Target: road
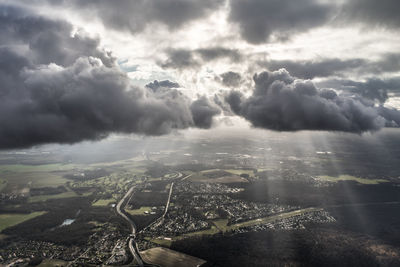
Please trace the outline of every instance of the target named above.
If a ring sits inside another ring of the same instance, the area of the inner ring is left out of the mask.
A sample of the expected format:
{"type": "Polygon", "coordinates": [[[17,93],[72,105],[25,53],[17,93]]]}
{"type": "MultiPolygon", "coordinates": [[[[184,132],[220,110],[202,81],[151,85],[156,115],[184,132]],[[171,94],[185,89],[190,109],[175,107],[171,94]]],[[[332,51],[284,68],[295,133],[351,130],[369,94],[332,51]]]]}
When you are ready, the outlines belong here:
{"type": "Polygon", "coordinates": [[[133,193],[134,187],[131,187],[121,200],[119,202],[116,207],[117,213],[126,220],[129,224],[131,228],[131,235],[129,236],[129,240],[128,242],[130,251],[132,255],[138,264],[140,266],[144,266],[144,263],[141,257],[135,241],[136,230],[136,226],[132,220],[123,212],[123,207],[122,207],[125,203],[127,198],[133,193]]]}
{"type": "Polygon", "coordinates": [[[166,205],[165,210],[162,216],[163,217],[165,217],[166,213],[167,214],[170,203],[172,193],[174,184],[174,182],[172,182],[170,186],[170,189],[168,199],[166,205]]]}

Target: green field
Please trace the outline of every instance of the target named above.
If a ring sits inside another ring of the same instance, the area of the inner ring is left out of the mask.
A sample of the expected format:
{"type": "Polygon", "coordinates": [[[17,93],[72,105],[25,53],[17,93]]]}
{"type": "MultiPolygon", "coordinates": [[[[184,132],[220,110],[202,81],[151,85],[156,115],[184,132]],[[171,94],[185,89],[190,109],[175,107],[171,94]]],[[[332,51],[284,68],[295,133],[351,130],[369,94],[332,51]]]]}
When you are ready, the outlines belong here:
{"type": "Polygon", "coordinates": [[[7,185],[7,180],[3,179],[0,179],[0,193],[7,185]]]}
{"type": "Polygon", "coordinates": [[[212,222],[216,227],[222,231],[226,231],[228,222],[228,219],[221,219],[217,220],[213,220],[212,222]]]}
{"type": "MultiPolygon", "coordinates": [[[[247,179],[243,178],[238,175],[230,172],[234,170],[213,169],[209,169],[211,170],[205,170],[200,172],[194,173],[191,176],[187,178],[188,180],[193,182],[210,183],[231,183],[248,182],[247,179]],[[220,176],[219,177],[211,178],[207,176],[208,173],[212,173],[213,172],[222,172],[220,176]]],[[[236,171],[240,172],[238,171],[240,170],[235,170],[236,171]]]]}
{"type": "Polygon", "coordinates": [[[369,179],[361,178],[353,176],[347,175],[341,175],[337,177],[329,176],[318,176],[317,178],[322,181],[332,182],[347,181],[355,181],[361,184],[377,184],[387,182],[389,181],[382,179],[369,179]]]}
{"type": "Polygon", "coordinates": [[[109,199],[100,199],[93,203],[92,206],[107,206],[112,203],[114,202],[115,204],[116,200],[112,198],[109,199]]]}
{"type": "Polygon", "coordinates": [[[44,211],[40,211],[42,212],[35,212],[28,214],[0,214],[0,232],[5,229],[31,219],[44,214],[47,213],[44,211]]]}
{"type": "Polygon", "coordinates": [[[45,172],[58,171],[62,171],[71,170],[77,167],[77,165],[71,164],[54,164],[34,165],[13,164],[10,164],[6,165],[0,165],[0,173],[7,172],[45,172]]]}
{"type": "Polygon", "coordinates": [[[41,195],[30,197],[28,200],[29,203],[44,201],[48,200],[49,199],[55,199],[68,198],[82,196],[84,195],[78,195],[74,192],[73,191],[69,191],[63,193],[51,195],[41,195]]]}
{"type": "Polygon", "coordinates": [[[254,171],[252,170],[235,169],[234,169],[225,169],[225,171],[230,173],[238,175],[245,174],[249,175],[250,177],[254,176],[254,171]]]}
{"type": "Polygon", "coordinates": [[[226,231],[237,229],[244,227],[252,226],[260,224],[264,224],[278,220],[283,219],[302,214],[310,212],[322,210],[323,209],[317,208],[305,208],[307,209],[303,209],[284,213],[276,215],[266,217],[252,220],[243,222],[241,223],[231,225],[226,227],[226,231]]]}
{"type": "Polygon", "coordinates": [[[48,267],[61,266],[59,267],[63,266],[67,266],[68,264],[68,262],[60,260],[50,259],[47,259],[43,260],[41,264],[38,265],[38,267],[48,267]]]}
{"type": "Polygon", "coordinates": [[[172,243],[172,240],[161,239],[155,238],[157,239],[144,238],[156,244],[166,247],[170,247],[172,243]]]}
{"type": "MultiPolygon", "coordinates": [[[[106,167],[111,172],[121,172],[117,179],[123,179],[124,173],[129,174],[129,178],[130,180],[132,175],[141,175],[146,169],[137,162],[132,162],[132,160],[123,160],[125,161],[120,161],[105,163],[99,163],[86,165],[72,164],[54,164],[32,165],[16,164],[0,165],[0,191],[5,188],[8,190],[19,190],[28,187],[54,187],[62,185],[71,180],[66,179],[64,175],[78,169],[81,170],[83,169],[88,170],[102,167],[106,167]],[[6,183],[1,182],[6,180],[6,183]]],[[[90,181],[92,184],[96,182],[90,181]]]]}
{"type": "Polygon", "coordinates": [[[133,209],[135,210],[126,209],[126,213],[127,212],[132,215],[145,215],[144,212],[146,211],[151,212],[151,207],[142,207],[139,209],[133,209]]]}
{"type": "Polygon", "coordinates": [[[26,187],[53,187],[65,184],[69,180],[63,177],[63,172],[74,169],[77,165],[67,164],[57,164],[35,165],[29,165],[15,164],[13,165],[0,165],[0,179],[7,182],[6,185],[0,183],[0,189],[3,188],[20,189],[26,187]]]}

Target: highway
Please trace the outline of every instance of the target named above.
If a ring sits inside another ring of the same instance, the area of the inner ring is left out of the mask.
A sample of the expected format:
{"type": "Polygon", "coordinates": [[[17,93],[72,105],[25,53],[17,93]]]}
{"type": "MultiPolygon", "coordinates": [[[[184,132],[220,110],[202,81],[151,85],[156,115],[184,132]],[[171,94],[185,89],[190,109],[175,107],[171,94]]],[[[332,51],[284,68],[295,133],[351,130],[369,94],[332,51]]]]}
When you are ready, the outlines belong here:
{"type": "Polygon", "coordinates": [[[173,181],[170,186],[170,189],[168,199],[166,205],[165,210],[162,216],[163,217],[165,217],[166,213],[167,214],[170,203],[172,193],[174,184],[173,181]]]}
{"type": "Polygon", "coordinates": [[[130,251],[132,255],[136,261],[139,266],[144,266],[144,263],[141,257],[135,241],[136,230],[136,226],[132,220],[123,212],[123,206],[127,198],[133,193],[134,187],[131,187],[121,200],[119,202],[116,207],[116,209],[117,213],[127,221],[131,227],[131,235],[129,236],[129,240],[128,242],[130,251]]]}

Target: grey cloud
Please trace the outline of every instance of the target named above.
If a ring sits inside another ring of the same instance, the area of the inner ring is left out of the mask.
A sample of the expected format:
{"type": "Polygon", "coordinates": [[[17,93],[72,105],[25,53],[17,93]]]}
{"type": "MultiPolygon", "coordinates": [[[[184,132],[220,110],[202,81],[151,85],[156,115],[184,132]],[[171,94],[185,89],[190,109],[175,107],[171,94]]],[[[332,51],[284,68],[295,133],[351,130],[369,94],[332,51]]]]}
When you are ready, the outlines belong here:
{"type": "Polygon", "coordinates": [[[114,64],[114,59],[110,54],[99,48],[99,40],[85,36],[85,34],[78,32],[71,36],[73,28],[70,24],[64,21],[50,20],[40,16],[30,16],[26,10],[10,6],[1,6],[0,23],[0,33],[2,46],[11,49],[20,48],[18,53],[28,58],[32,64],[44,64],[55,63],[59,65],[66,66],[71,64],[83,54],[89,56],[100,58],[105,65],[110,66],[114,64]]]}
{"type": "MultiPolygon", "coordinates": [[[[106,137],[109,133],[134,133],[148,135],[157,135],[166,134],[176,129],[183,129],[196,126],[206,128],[211,125],[212,117],[219,112],[204,97],[194,102],[172,87],[177,84],[167,81],[160,82],[162,90],[149,90],[133,86],[128,76],[115,65],[103,61],[102,57],[108,54],[102,54],[100,49],[93,47],[93,51],[88,51],[87,44],[89,39],[81,38],[71,41],[65,36],[70,36],[70,26],[64,22],[48,20],[24,10],[12,9],[0,5],[0,20],[4,22],[13,21],[7,26],[0,24],[1,33],[8,37],[0,39],[0,149],[32,146],[47,143],[72,143],[84,140],[94,140],[106,137]],[[37,58],[38,47],[29,45],[31,41],[41,38],[42,29],[46,35],[55,36],[64,45],[53,47],[53,51],[46,58],[44,54],[37,58]],[[11,39],[24,47],[24,51],[14,51],[12,46],[7,45],[11,39]],[[67,49],[72,41],[74,50],[67,49]],[[71,58],[67,57],[70,52],[71,58]]],[[[98,40],[94,40],[92,45],[98,44],[98,40]]]]}
{"type": "Polygon", "coordinates": [[[335,88],[346,92],[355,93],[365,98],[378,101],[384,103],[388,98],[388,92],[400,92],[400,77],[395,78],[382,79],[378,78],[369,78],[364,81],[355,81],[347,79],[332,79],[328,80],[318,83],[319,86],[330,88],[335,88]]]}
{"type": "Polygon", "coordinates": [[[242,54],[238,50],[230,49],[222,47],[209,47],[207,48],[202,48],[193,50],[183,49],[168,49],[166,52],[168,58],[163,62],[159,62],[159,65],[163,68],[181,69],[190,68],[195,68],[199,67],[203,63],[221,59],[228,59],[232,62],[239,62],[242,58],[242,54]]]}
{"type": "Polygon", "coordinates": [[[167,51],[168,57],[168,59],[164,62],[160,62],[161,67],[164,68],[180,69],[185,68],[191,68],[199,66],[199,62],[195,60],[191,51],[182,49],[172,49],[167,51]]]}
{"type": "Polygon", "coordinates": [[[349,72],[361,74],[372,74],[374,75],[383,73],[398,72],[400,69],[400,54],[394,53],[387,53],[382,55],[380,59],[374,60],[375,61],[357,58],[344,60],[337,58],[324,58],[316,60],[279,60],[259,61],[258,65],[267,68],[272,71],[279,70],[280,68],[284,68],[290,72],[293,76],[304,79],[312,79],[316,77],[343,76],[349,72]]]}
{"type": "Polygon", "coordinates": [[[195,50],[201,57],[204,61],[210,61],[221,58],[229,58],[232,62],[236,62],[241,60],[242,59],[242,55],[237,50],[229,49],[221,47],[212,47],[208,48],[203,48],[195,50]]]}
{"type": "Polygon", "coordinates": [[[372,103],[357,96],[353,97],[338,95],[335,91],[326,89],[322,90],[317,89],[311,81],[297,80],[290,76],[286,70],[282,69],[274,72],[263,72],[254,76],[255,87],[251,96],[246,98],[241,92],[234,91],[225,98],[230,105],[233,112],[251,122],[252,126],[281,131],[314,130],[320,130],[339,131],[359,133],[367,131],[374,131],[384,127],[387,121],[372,103]]]}
{"type": "Polygon", "coordinates": [[[193,115],[193,119],[196,126],[200,128],[208,129],[212,126],[213,118],[215,115],[219,115],[221,112],[220,108],[210,101],[204,96],[198,99],[191,104],[190,109],[193,115]]]}
{"type": "Polygon", "coordinates": [[[228,87],[238,87],[242,81],[242,78],[240,74],[235,72],[229,71],[228,72],[222,73],[220,76],[222,80],[221,79],[221,83],[228,87]]]}
{"type": "Polygon", "coordinates": [[[400,112],[396,109],[391,108],[387,108],[383,106],[379,106],[378,111],[380,115],[386,119],[386,127],[400,127],[400,112]]]}
{"type": "Polygon", "coordinates": [[[229,21],[237,23],[240,29],[241,36],[250,43],[258,44],[269,40],[272,35],[278,35],[282,38],[286,38],[293,33],[303,31],[320,26],[329,20],[331,13],[335,8],[333,5],[325,4],[315,0],[299,0],[295,1],[287,0],[271,0],[267,1],[261,0],[230,0],[230,8],[229,21]]]}
{"type": "MultiPolygon", "coordinates": [[[[224,0],[204,0],[200,1],[194,0],[133,0],[115,0],[111,1],[107,0],[48,0],[47,3],[58,7],[71,8],[86,19],[91,17],[100,19],[105,26],[119,31],[128,31],[132,33],[142,32],[150,23],[160,23],[172,30],[183,26],[187,23],[206,16],[220,7],[224,2],[224,0]]],[[[43,5],[43,1],[35,1],[36,4],[43,5]]],[[[31,3],[31,0],[26,3],[31,3]]]]}
{"type": "Polygon", "coordinates": [[[335,58],[333,59],[307,60],[300,60],[296,61],[290,60],[273,60],[257,63],[261,66],[267,67],[269,70],[274,71],[284,68],[290,72],[293,76],[304,79],[312,79],[316,77],[326,77],[336,75],[341,73],[344,71],[349,70],[360,67],[361,65],[366,64],[366,61],[362,59],[355,59],[343,60],[335,58]]]}
{"type": "Polygon", "coordinates": [[[180,86],[178,83],[167,80],[160,81],[154,80],[154,81],[145,85],[145,87],[152,89],[153,91],[157,91],[160,88],[179,88],[180,86]]]}
{"type": "Polygon", "coordinates": [[[374,74],[386,73],[391,72],[396,72],[400,71],[400,54],[398,53],[386,53],[378,60],[373,62],[369,62],[368,66],[364,66],[364,72],[368,72],[374,74]]]}
{"type": "Polygon", "coordinates": [[[392,28],[397,30],[400,25],[400,5],[398,0],[382,0],[378,1],[374,0],[351,0],[346,2],[343,7],[341,13],[338,17],[339,20],[343,20],[346,22],[360,22],[367,25],[374,26],[392,28]]]}

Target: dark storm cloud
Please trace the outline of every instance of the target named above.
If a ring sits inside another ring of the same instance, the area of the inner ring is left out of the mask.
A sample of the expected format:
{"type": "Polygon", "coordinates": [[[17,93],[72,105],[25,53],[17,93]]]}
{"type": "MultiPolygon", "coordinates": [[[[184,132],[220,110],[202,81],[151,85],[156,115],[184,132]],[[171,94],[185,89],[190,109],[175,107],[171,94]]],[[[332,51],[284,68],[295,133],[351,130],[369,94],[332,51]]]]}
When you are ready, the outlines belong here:
{"type": "Polygon", "coordinates": [[[212,126],[213,118],[215,115],[219,115],[221,112],[220,108],[203,96],[198,99],[191,104],[190,109],[193,115],[193,119],[196,126],[200,128],[208,129],[212,126]]]}
{"type": "Polygon", "coordinates": [[[180,86],[178,83],[167,80],[160,81],[154,80],[154,81],[145,85],[145,87],[152,89],[153,91],[157,91],[160,88],[179,88],[180,86]]]}
{"type": "Polygon", "coordinates": [[[240,74],[235,72],[230,71],[228,72],[223,73],[220,75],[221,81],[220,79],[221,83],[228,87],[237,87],[241,84],[242,80],[242,78],[240,74]]]}
{"type": "Polygon", "coordinates": [[[170,49],[166,50],[167,60],[157,63],[163,68],[180,69],[191,68],[195,68],[199,67],[203,63],[221,59],[228,59],[232,62],[239,62],[242,58],[242,54],[238,50],[230,49],[222,47],[207,47],[193,50],[183,49],[170,49]]]}
{"type": "Polygon", "coordinates": [[[132,86],[130,79],[113,62],[109,56],[97,47],[98,40],[71,36],[71,26],[64,22],[49,20],[24,10],[0,5],[0,29],[1,33],[0,50],[0,148],[14,148],[54,142],[61,143],[72,143],[84,140],[93,140],[103,138],[112,132],[157,135],[169,133],[174,129],[181,129],[198,126],[204,128],[210,127],[213,116],[219,112],[204,97],[193,102],[177,90],[169,88],[175,84],[162,80],[162,90],[149,90],[132,86]],[[40,46],[32,45],[37,40],[41,40],[44,34],[43,44],[50,42],[49,36],[53,37],[57,45],[51,47],[51,51],[46,55],[40,46]]]}
{"type": "Polygon", "coordinates": [[[330,19],[331,11],[335,8],[332,5],[324,4],[319,1],[313,0],[298,0],[294,1],[288,0],[229,0],[230,8],[229,21],[237,23],[240,29],[241,36],[250,43],[258,44],[267,41],[274,34],[284,38],[294,33],[308,30],[322,25],[330,19]]]}
{"type": "Polygon", "coordinates": [[[360,22],[372,26],[392,28],[397,30],[400,25],[400,5],[398,0],[349,0],[343,7],[340,16],[338,16],[339,20],[343,18],[345,22],[351,21],[352,22],[360,22]]]}
{"type": "Polygon", "coordinates": [[[317,89],[311,81],[299,80],[294,79],[286,70],[282,69],[274,72],[263,72],[254,76],[255,87],[251,96],[245,97],[242,93],[234,91],[225,98],[230,105],[233,112],[251,122],[252,126],[282,131],[313,130],[322,130],[339,131],[359,133],[367,131],[374,131],[384,127],[387,121],[373,104],[373,102],[366,100],[358,96],[351,97],[336,94],[336,92],[328,89],[322,90],[317,89]]]}
{"type": "MultiPolygon", "coordinates": [[[[46,0],[48,4],[66,8],[71,8],[86,19],[90,19],[95,18],[100,20],[107,28],[111,28],[120,31],[128,31],[132,33],[142,32],[150,23],[161,23],[171,29],[175,29],[183,26],[187,23],[206,16],[220,7],[224,2],[224,0],[161,0],[111,0],[46,0]]],[[[38,5],[43,5],[43,1],[34,1],[38,5]]],[[[25,2],[30,4],[31,0],[25,2]]]]}
{"type": "Polygon", "coordinates": [[[388,127],[400,127],[400,113],[397,109],[391,108],[387,108],[383,106],[379,106],[378,109],[379,114],[386,119],[386,123],[385,126],[388,127]]]}
{"type": "Polygon", "coordinates": [[[10,6],[1,6],[0,23],[1,46],[7,46],[28,58],[34,64],[44,64],[55,63],[59,65],[66,66],[71,64],[83,54],[89,56],[100,58],[105,65],[110,66],[114,63],[114,59],[110,54],[98,48],[100,40],[87,37],[82,33],[78,32],[71,36],[73,27],[68,22],[51,20],[38,16],[29,16],[26,10],[21,9],[10,6]]]}
{"type": "Polygon", "coordinates": [[[321,87],[330,88],[334,88],[346,92],[355,93],[365,98],[378,101],[384,103],[388,98],[388,94],[391,92],[400,92],[400,77],[394,78],[383,79],[377,78],[369,78],[364,81],[355,81],[347,79],[333,79],[317,83],[321,87]]]}

